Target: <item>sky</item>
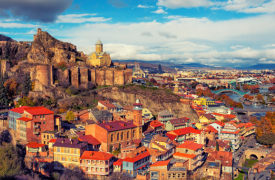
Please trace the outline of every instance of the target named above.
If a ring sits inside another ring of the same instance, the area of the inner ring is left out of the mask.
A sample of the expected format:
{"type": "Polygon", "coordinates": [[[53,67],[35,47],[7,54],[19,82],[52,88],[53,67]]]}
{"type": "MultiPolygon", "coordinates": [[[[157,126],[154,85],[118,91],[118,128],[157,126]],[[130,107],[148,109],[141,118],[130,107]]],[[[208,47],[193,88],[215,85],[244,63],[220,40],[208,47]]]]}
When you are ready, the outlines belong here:
{"type": "Polygon", "coordinates": [[[112,60],[123,60],[168,61],[180,64],[200,63],[212,66],[241,67],[246,67],[258,64],[275,64],[275,0],[0,0],[0,33],[19,41],[25,40],[32,41],[38,27],[48,32],[57,39],[76,45],[78,50],[88,54],[92,53],[99,38],[104,45],[103,49],[111,55],[112,60]]]}

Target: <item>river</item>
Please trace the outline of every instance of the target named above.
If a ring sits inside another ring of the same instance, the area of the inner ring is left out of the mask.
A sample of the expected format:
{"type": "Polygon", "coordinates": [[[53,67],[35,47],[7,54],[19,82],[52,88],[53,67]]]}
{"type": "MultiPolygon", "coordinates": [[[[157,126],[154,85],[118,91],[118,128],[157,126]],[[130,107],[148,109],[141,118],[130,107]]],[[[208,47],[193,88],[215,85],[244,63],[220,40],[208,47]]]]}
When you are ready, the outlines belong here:
{"type": "MultiPolygon", "coordinates": [[[[241,102],[240,100],[240,96],[238,94],[234,93],[224,93],[227,95],[233,100],[237,102],[241,102]]],[[[267,107],[252,105],[247,105],[243,104],[244,109],[249,109],[247,108],[251,109],[252,108],[257,109],[261,108],[263,109],[265,108],[268,109],[266,108],[270,109],[267,107]]],[[[272,85],[264,85],[266,86],[262,86],[259,90],[259,93],[263,93],[267,92],[269,87],[274,86],[272,85]]],[[[265,113],[256,113],[255,115],[260,117],[265,115],[265,113]]]]}

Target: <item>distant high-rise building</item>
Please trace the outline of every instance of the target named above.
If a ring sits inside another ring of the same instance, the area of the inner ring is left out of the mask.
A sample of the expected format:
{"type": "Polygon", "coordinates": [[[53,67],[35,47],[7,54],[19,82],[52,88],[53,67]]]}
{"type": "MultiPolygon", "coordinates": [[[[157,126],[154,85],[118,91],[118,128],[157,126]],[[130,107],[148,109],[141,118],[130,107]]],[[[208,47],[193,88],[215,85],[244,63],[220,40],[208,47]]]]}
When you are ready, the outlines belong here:
{"type": "Polygon", "coordinates": [[[161,74],[165,72],[163,70],[161,64],[159,64],[158,67],[158,73],[161,74]]]}

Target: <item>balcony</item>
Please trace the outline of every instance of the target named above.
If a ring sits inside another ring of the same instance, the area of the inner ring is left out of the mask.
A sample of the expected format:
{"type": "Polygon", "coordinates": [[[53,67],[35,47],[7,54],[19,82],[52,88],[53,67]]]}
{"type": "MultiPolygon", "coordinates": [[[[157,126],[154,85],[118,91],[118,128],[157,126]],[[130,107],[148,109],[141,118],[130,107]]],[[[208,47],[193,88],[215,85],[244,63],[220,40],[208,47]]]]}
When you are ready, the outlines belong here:
{"type": "Polygon", "coordinates": [[[37,135],[41,132],[38,131],[34,131],[33,133],[37,135]]]}
{"type": "Polygon", "coordinates": [[[37,124],[32,127],[36,128],[40,128],[40,126],[41,125],[37,124]]]}

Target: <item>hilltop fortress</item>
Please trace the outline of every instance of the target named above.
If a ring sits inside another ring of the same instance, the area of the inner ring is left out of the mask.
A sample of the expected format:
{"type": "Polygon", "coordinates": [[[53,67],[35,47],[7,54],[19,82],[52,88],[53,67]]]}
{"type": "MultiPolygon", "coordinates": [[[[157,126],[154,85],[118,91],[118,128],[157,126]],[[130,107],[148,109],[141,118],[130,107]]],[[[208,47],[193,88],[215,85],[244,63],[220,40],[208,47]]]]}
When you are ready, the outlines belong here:
{"type": "MultiPolygon", "coordinates": [[[[9,62],[4,60],[1,61],[1,73],[7,73],[11,76],[16,75],[17,70],[24,68],[23,72],[30,72],[31,79],[34,83],[34,87],[33,92],[29,93],[33,96],[44,95],[53,96],[57,95],[65,97],[65,94],[60,92],[57,87],[59,86],[66,88],[72,85],[80,89],[87,89],[95,87],[93,86],[116,85],[124,85],[132,82],[132,69],[127,69],[127,66],[112,62],[110,55],[103,51],[103,46],[102,41],[98,40],[95,47],[95,52],[92,52],[87,58],[84,53],[78,51],[75,45],[57,40],[45,31],[43,31],[39,28],[32,42],[19,43],[29,47],[28,48],[24,55],[25,59],[21,58],[18,64],[10,68],[9,62]],[[60,68],[60,63],[67,64],[67,67],[60,68]]],[[[16,41],[11,43],[17,43],[16,41]]]]}

